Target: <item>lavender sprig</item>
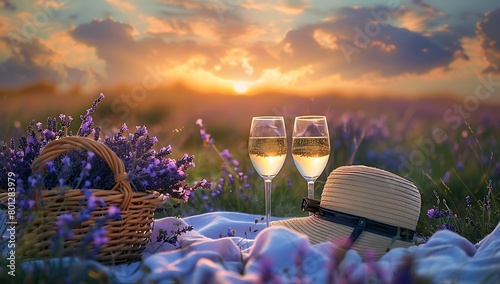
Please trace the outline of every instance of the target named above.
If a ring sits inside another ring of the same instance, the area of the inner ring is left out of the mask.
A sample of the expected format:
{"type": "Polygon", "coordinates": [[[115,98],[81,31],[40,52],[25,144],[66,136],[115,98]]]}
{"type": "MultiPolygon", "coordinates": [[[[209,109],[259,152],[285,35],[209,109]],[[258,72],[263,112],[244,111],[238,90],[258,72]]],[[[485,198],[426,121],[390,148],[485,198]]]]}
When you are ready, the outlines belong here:
{"type": "Polygon", "coordinates": [[[93,133],[94,129],[92,128],[93,124],[93,119],[91,115],[96,109],[98,105],[104,97],[104,96],[101,92],[99,96],[96,100],[95,100],[90,108],[86,110],[86,111],[85,115],[81,115],[80,118],[82,119],[82,123],[77,133],[78,136],[81,136],[86,137],[93,133]]]}
{"type": "Polygon", "coordinates": [[[495,206],[497,202],[492,202],[492,195],[493,187],[490,179],[486,187],[487,191],[484,199],[477,200],[477,205],[473,206],[470,194],[465,197],[465,209],[462,216],[459,214],[452,211],[447,202],[446,199],[440,199],[439,195],[435,190],[434,193],[436,200],[436,205],[433,205],[427,212],[427,217],[438,223],[434,225],[430,224],[427,228],[431,234],[439,230],[448,230],[456,232],[467,238],[472,242],[476,242],[483,238],[485,234],[484,232],[491,232],[496,224],[500,221],[500,215],[495,206]],[[441,203],[446,208],[441,208],[439,207],[441,203]]]}
{"type": "Polygon", "coordinates": [[[253,173],[253,170],[246,172],[241,169],[241,164],[237,158],[236,160],[228,149],[219,150],[215,144],[213,138],[207,131],[202,119],[197,119],[196,122],[200,129],[200,136],[205,147],[209,146],[209,150],[213,150],[222,163],[219,174],[211,177],[210,187],[204,187],[208,190],[202,190],[196,191],[192,197],[203,202],[197,204],[203,205],[203,211],[238,210],[243,203],[250,204],[254,202],[249,191],[250,187],[249,178],[253,173]]]}

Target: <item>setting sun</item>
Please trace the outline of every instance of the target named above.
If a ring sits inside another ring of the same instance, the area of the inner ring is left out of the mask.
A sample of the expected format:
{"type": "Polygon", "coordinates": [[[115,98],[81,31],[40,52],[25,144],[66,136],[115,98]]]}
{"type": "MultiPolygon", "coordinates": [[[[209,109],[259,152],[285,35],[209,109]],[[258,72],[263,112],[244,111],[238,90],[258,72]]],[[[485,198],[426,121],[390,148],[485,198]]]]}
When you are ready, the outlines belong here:
{"type": "Polygon", "coordinates": [[[236,82],[234,85],[234,91],[239,94],[243,94],[247,92],[248,88],[248,87],[247,83],[243,82],[236,82]]]}

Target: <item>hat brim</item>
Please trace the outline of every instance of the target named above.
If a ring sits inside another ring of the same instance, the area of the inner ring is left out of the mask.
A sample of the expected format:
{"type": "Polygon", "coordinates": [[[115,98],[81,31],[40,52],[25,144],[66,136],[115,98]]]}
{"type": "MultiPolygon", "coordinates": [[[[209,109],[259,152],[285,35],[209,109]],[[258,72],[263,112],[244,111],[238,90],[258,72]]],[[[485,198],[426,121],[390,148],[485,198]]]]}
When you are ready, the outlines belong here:
{"type": "MultiPolygon", "coordinates": [[[[270,226],[282,226],[291,229],[308,237],[311,244],[316,244],[331,241],[341,246],[345,244],[354,229],[351,227],[328,221],[315,216],[308,216],[271,222],[270,226]]],[[[405,248],[413,245],[413,243],[394,239],[369,232],[364,231],[354,243],[351,248],[362,254],[371,250],[375,252],[377,258],[379,258],[392,248],[401,247],[405,248]]]]}

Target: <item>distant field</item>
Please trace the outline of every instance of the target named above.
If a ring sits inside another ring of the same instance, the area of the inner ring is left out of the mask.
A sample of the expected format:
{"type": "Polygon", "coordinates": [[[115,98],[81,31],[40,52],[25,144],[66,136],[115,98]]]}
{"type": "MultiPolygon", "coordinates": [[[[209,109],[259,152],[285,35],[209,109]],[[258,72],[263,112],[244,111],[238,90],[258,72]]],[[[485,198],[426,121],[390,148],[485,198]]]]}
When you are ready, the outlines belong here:
{"type": "MultiPolygon", "coordinates": [[[[432,191],[437,190],[443,198],[448,198],[450,206],[463,207],[465,196],[471,194],[478,200],[485,197],[487,183],[490,179],[495,190],[494,198],[498,199],[500,184],[500,116],[498,105],[481,101],[478,110],[457,112],[455,108],[463,103],[459,100],[421,100],[350,98],[334,95],[311,98],[279,94],[271,95],[249,96],[202,95],[193,93],[186,89],[172,90],[156,90],[134,99],[127,92],[128,88],[103,91],[106,97],[93,116],[97,125],[102,125],[106,134],[126,123],[132,128],[136,125],[146,125],[153,136],[157,136],[159,140],[158,146],[172,145],[174,150],[173,156],[178,157],[185,153],[195,155],[197,167],[190,172],[189,180],[194,181],[206,178],[216,183],[226,174],[220,170],[225,165],[212,148],[203,148],[196,119],[202,118],[218,149],[227,149],[240,163],[240,170],[246,173],[253,170],[246,151],[247,137],[252,116],[263,115],[284,115],[289,135],[296,115],[315,114],[327,116],[330,129],[332,155],[324,173],[318,180],[316,198],[320,198],[320,193],[327,174],[339,166],[353,163],[379,167],[406,177],[414,182],[422,192],[423,203],[420,230],[427,226],[426,212],[436,201],[432,191]]],[[[61,113],[75,117],[72,129],[76,132],[80,117],[99,94],[85,95],[54,95],[47,89],[32,89],[20,93],[0,92],[0,144],[24,133],[27,123],[32,119],[45,123],[47,116],[57,116],[61,113]]],[[[254,174],[248,177],[249,188],[238,189],[238,185],[224,184],[225,192],[221,195],[196,193],[191,202],[170,213],[174,214],[194,214],[212,210],[235,210],[244,212],[264,214],[263,193],[263,183],[258,175],[254,174]]],[[[296,169],[290,154],[284,167],[274,181],[273,198],[273,215],[282,216],[300,215],[299,208],[300,198],[306,194],[306,184],[296,169]]]]}

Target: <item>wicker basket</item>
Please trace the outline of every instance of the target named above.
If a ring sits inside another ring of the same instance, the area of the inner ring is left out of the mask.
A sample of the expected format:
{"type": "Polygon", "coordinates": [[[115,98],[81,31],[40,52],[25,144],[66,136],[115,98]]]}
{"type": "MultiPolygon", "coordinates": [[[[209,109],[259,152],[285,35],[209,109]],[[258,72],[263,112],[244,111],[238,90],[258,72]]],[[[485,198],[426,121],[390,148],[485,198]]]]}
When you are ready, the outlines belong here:
{"type": "MultiPolygon", "coordinates": [[[[122,220],[109,220],[104,226],[107,231],[106,235],[109,240],[102,248],[97,256],[97,260],[104,263],[120,263],[140,260],[151,235],[155,209],[165,201],[164,195],[155,191],[147,192],[133,192],[130,184],[126,179],[125,167],[123,163],[113,151],[102,143],[93,140],[89,138],[70,136],[49,142],[32,164],[33,169],[39,165],[38,170],[43,170],[47,162],[68,151],[75,150],[82,150],[91,151],[102,158],[107,162],[114,174],[115,182],[113,188],[108,190],[98,189],[89,189],[95,197],[100,198],[106,202],[106,207],[99,207],[91,213],[91,219],[83,223],[81,227],[73,229],[74,236],[65,242],[65,248],[77,248],[94,223],[107,213],[108,206],[114,205],[120,208],[122,220]]],[[[22,231],[23,242],[29,242],[30,246],[22,245],[27,249],[18,249],[16,252],[20,258],[45,257],[50,256],[49,249],[50,239],[56,231],[55,219],[63,213],[73,213],[83,206],[78,202],[86,197],[78,190],[67,190],[63,196],[58,189],[54,188],[50,190],[42,190],[40,197],[44,204],[43,208],[37,206],[37,211],[43,210],[43,218],[39,218],[22,231]]]]}

